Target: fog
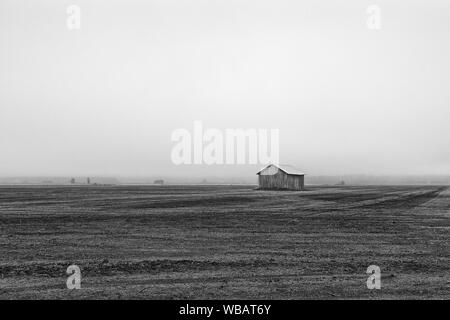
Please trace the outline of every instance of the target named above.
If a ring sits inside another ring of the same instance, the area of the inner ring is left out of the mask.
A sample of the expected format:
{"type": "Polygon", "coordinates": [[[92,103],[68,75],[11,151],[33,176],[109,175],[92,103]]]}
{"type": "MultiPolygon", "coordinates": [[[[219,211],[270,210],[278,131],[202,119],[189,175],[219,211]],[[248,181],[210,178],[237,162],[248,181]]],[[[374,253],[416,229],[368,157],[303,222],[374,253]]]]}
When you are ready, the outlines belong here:
{"type": "Polygon", "coordinates": [[[224,130],[232,128],[280,129],[280,160],[313,175],[370,174],[377,175],[450,175],[450,1],[363,1],[359,0],[287,1],[80,1],[46,1],[1,0],[0,5],[0,176],[61,176],[68,175],[137,176],[252,176],[261,165],[175,165],[171,160],[171,132],[182,127],[192,131],[194,121],[201,121],[204,127],[224,130]],[[378,31],[367,28],[367,6],[377,4],[381,10],[381,26],[378,31]],[[73,4],[81,8],[81,29],[68,30],[66,8],[73,4]]]}

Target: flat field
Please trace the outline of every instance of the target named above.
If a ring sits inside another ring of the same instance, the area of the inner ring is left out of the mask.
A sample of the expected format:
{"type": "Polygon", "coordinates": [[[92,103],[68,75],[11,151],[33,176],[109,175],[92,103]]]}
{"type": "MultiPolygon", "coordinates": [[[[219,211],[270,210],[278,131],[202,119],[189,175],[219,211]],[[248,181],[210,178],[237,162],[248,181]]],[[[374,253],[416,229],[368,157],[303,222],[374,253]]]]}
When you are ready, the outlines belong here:
{"type": "Polygon", "coordinates": [[[305,192],[257,191],[251,186],[114,186],[0,187],[0,299],[89,299],[141,299],[303,299],[320,298],[331,299],[450,298],[450,189],[438,186],[404,186],[308,187],[305,192]],[[74,263],[81,268],[81,290],[68,290],[66,286],[66,268],[74,263]],[[381,270],[381,290],[369,290],[366,285],[368,265],[378,265],[381,270]]]}

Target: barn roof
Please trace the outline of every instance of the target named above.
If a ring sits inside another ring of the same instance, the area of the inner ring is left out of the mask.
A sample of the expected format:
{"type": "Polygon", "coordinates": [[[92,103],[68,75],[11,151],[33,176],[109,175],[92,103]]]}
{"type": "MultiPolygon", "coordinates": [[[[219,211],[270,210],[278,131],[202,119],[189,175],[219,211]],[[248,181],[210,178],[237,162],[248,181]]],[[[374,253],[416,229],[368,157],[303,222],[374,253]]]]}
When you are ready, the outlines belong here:
{"type": "Polygon", "coordinates": [[[280,164],[271,164],[258,171],[257,174],[260,174],[262,171],[271,166],[274,166],[288,174],[295,175],[306,175],[298,169],[290,165],[280,164]]]}

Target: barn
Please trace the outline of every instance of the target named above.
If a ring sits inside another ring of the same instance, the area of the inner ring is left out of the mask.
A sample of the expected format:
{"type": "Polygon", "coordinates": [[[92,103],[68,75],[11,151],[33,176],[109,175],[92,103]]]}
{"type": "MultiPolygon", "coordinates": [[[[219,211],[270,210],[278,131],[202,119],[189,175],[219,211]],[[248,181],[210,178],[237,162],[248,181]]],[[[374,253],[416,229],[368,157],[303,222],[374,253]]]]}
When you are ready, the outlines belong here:
{"type": "Polygon", "coordinates": [[[266,167],[258,172],[257,171],[259,185],[259,189],[266,190],[304,190],[304,173],[297,169],[291,166],[287,165],[279,165],[271,164],[266,167]]]}

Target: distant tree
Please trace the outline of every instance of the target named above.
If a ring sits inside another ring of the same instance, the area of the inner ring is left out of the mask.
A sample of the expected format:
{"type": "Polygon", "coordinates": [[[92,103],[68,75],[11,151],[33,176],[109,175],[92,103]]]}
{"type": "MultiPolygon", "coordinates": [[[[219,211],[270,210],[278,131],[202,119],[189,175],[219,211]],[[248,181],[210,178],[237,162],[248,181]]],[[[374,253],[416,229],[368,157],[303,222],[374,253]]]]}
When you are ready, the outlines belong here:
{"type": "Polygon", "coordinates": [[[75,178],[71,178],[70,182],[71,184],[75,184],[76,180],[75,182],[75,178]]]}

